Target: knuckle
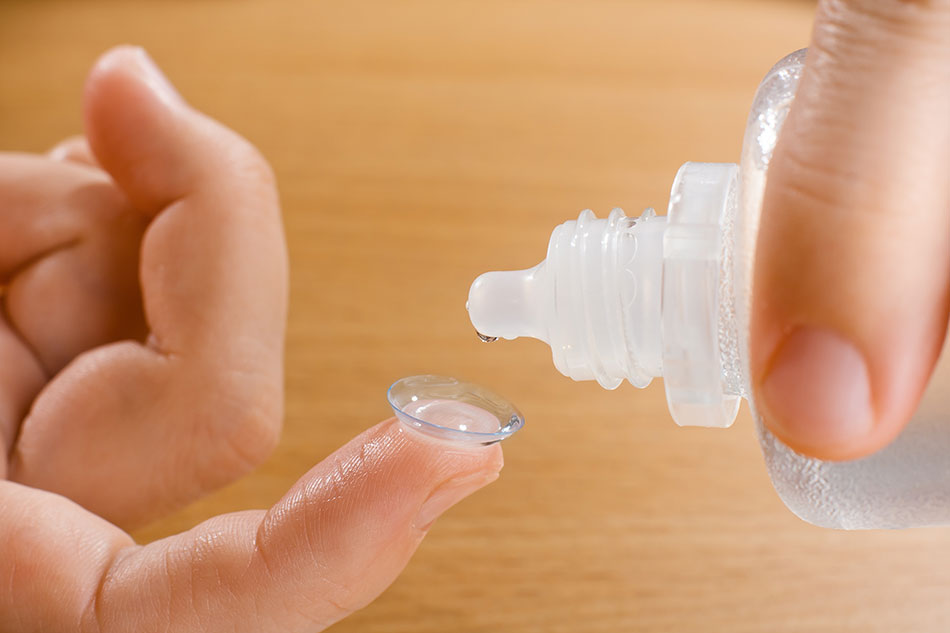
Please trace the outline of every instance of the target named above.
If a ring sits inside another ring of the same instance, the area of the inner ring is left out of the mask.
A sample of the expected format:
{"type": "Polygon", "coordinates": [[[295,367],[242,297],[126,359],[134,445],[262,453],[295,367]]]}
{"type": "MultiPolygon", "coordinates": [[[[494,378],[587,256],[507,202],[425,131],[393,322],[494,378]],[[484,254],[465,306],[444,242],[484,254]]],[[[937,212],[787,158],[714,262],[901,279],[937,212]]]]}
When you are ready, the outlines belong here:
{"type": "Polygon", "coordinates": [[[217,396],[207,399],[205,419],[211,422],[200,432],[206,436],[198,445],[219,447],[210,454],[214,456],[206,465],[205,487],[213,488],[255,468],[268,458],[278,444],[282,425],[283,409],[282,389],[263,379],[252,381],[233,381],[217,389],[217,396]]]}
{"type": "Polygon", "coordinates": [[[819,9],[816,34],[839,40],[843,39],[872,42],[883,39],[912,40],[944,45],[946,38],[946,29],[950,23],[950,0],[824,0],[819,9]]]}
{"type": "Polygon", "coordinates": [[[801,143],[797,143],[792,147],[787,147],[777,156],[772,171],[767,195],[772,203],[779,202],[783,209],[783,216],[794,215],[790,220],[800,221],[804,219],[803,215],[828,219],[828,215],[837,213],[847,208],[848,190],[853,188],[855,184],[854,175],[839,163],[823,161],[819,163],[812,159],[812,154],[820,154],[820,148],[801,147],[801,143]]]}
{"type": "Polygon", "coordinates": [[[276,397],[262,389],[252,398],[243,397],[233,405],[231,417],[226,422],[228,443],[240,463],[251,469],[261,463],[273,452],[279,441],[282,419],[282,405],[281,398],[276,397]]]}
{"type": "Polygon", "coordinates": [[[357,582],[348,582],[344,584],[335,583],[328,580],[325,584],[326,592],[323,597],[324,602],[332,609],[337,612],[333,620],[338,620],[364,608],[369,603],[366,599],[356,587],[357,582]]]}
{"type": "Polygon", "coordinates": [[[950,10],[950,0],[827,0],[823,3],[830,8],[840,8],[879,17],[887,17],[912,16],[916,12],[929,11],[950,10]]]}
{"type": "Polygon", "coordinates": [[[243,181],[272,187],[276,187],[276,178],[274,170],[262,152],[251,142],[236,133],[232,133],[232,140],[230,156],[232,169],[239,178],[243,181]]]}

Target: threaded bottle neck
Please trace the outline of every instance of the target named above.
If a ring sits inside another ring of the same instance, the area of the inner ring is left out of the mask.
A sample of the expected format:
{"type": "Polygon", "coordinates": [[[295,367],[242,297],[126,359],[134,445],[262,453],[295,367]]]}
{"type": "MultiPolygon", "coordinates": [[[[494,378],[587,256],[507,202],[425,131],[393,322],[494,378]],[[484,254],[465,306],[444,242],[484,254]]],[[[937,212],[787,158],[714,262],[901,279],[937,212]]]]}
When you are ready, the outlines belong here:
{"type": "Polygon", "coordinates": [[[731,164],[686,163],[679,171],[673,185],[667,216],[659,217],[650,210],[634,220],[616,208],[606,219],[597,219],[591,211],[584,211],[577,220],[564,223],[553,231],[545,261],[530,270],[486,273],[477,279],[470,290],[468,307],[472,323],[482,335],[512,339],[525,335],[549,343],[557,370],[576,380],[596,380],[605,388],[614,389],[625,379],[639,388],[647,385],[653,377],[663,376],[670,410],[677,424],[695,426],[729,426],[736,416],[743,381],[740,368],[732,269],[734,221],[738,206],[738,166],[731,164]]]}
{"type": "Polygon", "coordinates": [[[614,209],[606,219],[599,219],[589,210],[582,212],[577,220],[562,224],[553,232],[544,266],[551,279],[551,308],[547,334],[555,365],[560,372],[576,380],[595,380],[606,389],[614,389],[625,379],[637,387],[643,387],[662,372],[660,317],[660,285],[662,274],[662,238],[667,218],[657,216],[651,208],[637,218],[627,218],[620,209],[614,209]]]}

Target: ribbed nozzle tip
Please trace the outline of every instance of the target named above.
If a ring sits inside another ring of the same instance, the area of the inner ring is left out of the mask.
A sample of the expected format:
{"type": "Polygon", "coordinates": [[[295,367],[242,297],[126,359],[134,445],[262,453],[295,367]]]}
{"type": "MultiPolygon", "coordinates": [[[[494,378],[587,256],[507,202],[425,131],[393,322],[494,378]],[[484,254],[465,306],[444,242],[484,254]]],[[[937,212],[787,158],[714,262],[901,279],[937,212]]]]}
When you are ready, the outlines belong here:
{"type": "Polygon", "coordinates": [[[542,271],[541,266],[530,269],[518,271],[491,272],[483,274],[474,281],[469,292],[467,307],[470,319],[477,332],[484,337],[493,337],[511,340],[521,337],[530,337],[546,340],[541,310],[544,304],[543,297],[538,296],[540,287],[538,276],[542,271]]]}

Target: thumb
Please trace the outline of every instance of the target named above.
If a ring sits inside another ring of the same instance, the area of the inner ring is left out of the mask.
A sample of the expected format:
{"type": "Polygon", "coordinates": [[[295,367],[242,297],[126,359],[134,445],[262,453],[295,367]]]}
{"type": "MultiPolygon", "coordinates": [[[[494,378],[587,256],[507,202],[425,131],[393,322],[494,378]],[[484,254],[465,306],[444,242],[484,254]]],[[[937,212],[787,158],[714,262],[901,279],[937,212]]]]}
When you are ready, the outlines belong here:
{"type": "Polygon", "coordinates": [[[948,289],[950,285],[950,193],[945,174],[950,154],[950,2],[900,2],[892,0],[823,0],[819,5],[813,37],[799,88],[772,159],[764,200],[756,260],[751,335],[751,363],[757,402],[766,425],[793,449],[824,459],[849,459],[872,453],[893,439],[913,413],[935,362],[947,330],[948,289]]]}
{"type": "Polygon", "coordinates": [[[287,256],[274,177],[264,158],[242,137],[184,103],[142,49],[119,47],[102,56],[89,74],[83,100],[86,136],[95,159],[139,212],[150,220],[139,250],[139,279],[149,336],[146,344],[128,341],[100,347],[78,357],[47,386],[23,424],[11,465],[12,477],[25,484],[64,494],[104,517],[125,525],[144,522],[236,479],[262,461],[276,444],[283,415],[283,353],[287,298],[287,256]],[[90,455],[109,455],[108,460],[90,460],[90,455]]]}
{"type": "Polygon", "coordinates": [[[114,631],[297,632],[321,630],[372,601],[401,571],[435,519],[453,504],[496,478],[503,464],[500,446],[460,446],[424,437],[391,419],[366,431],[313,468],[269,511],[246,511],[216,517],[187,532],[137,547],[128,536],[60,495],[0,481],[0,562],[0,583],[12,590],[0,595],[0,621],[21,623],[23,630],[74,630],[114,631]]]}

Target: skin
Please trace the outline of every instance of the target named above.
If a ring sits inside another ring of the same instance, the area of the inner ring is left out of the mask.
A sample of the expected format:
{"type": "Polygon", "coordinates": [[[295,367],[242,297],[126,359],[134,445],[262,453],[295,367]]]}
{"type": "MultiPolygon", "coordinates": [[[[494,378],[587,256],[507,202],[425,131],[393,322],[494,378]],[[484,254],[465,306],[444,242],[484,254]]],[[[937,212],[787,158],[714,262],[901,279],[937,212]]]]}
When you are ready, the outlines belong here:
{"type": "Polygon", "coordinates": [[[67,140],[45,156],[0,153],[0,273],[4,277],[0,325],[0,433],[7,457],[0,469],[0,631],[283,631],[319,631],[369,602],[396,578],[435,519],[448,507],[496,478],[503,464],[499,446],[470,448],[439,443],[405,429],[392,419],[372,427],[304,475],[273,508],[218,516],[187,532],[140,547],[121,529],[151,520],[241,476],[265,458],[277,442],[282,414],[282,355],[287,299],[287,260],[273,175],[265,160],[248,142],[186,104],[141,49],[122,47],[105,54],[91,71],[83,96],[85,136],[67,140]]]}
{"type": "Polygon", "coordinates": [[[757,404],[766,424],[779,438],[802,453],[835,461],[865,456],[886,445],[899,433],[916,408],[947,332],[950,273],[950,194],[946,173],[950,160],[950,6],[947,0],[821,0],[800,86],[774,154],[764,200],[756,262],[751,331],[751,363],[757,404]]]}
{"type": "MultiPolygon", "coordinates": [[[[91,72],[84,97],[86,136],[60,144],[48,157],[0,154],[0,269],[5,279],[0,337],[0,434],[9,455],[0,492],[0,627],[5,631],[318,631],[371,601],[398,574],[432,522],[447,507],[498,476],[501,450],[448,447],[412,435],[390,420],[368,430],[308,472],[273,509],[222,515],[182,534],[140,547],[118,527],[147,521],[241,475],[267,455],[279,432],[286,262],[272,174],[248,142],[187,106],[140,50],[124,48],[107,53],[91,72]]],[[[945,175],[950,145],[950,6],[947,0],[821,0],[805,72],[770,167],[755,272],[751,340],[753,383],[763,420],[782,440],[803,453],[831,460],[867,455],[892,441],[912,413],[936,361],[947,327],[950,281],[950,192],[945,175]]]]}

